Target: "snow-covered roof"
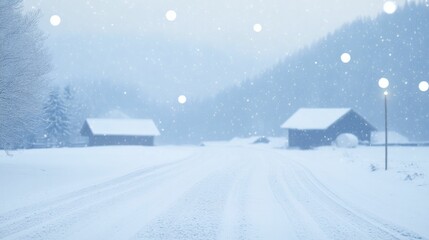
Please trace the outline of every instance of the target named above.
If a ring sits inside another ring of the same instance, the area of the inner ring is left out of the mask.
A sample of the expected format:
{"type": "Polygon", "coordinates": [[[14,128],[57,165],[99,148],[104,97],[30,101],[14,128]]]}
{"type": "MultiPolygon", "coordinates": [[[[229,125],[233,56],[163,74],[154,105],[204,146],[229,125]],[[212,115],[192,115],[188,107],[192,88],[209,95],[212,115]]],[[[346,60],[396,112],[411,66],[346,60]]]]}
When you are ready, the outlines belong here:
{"type": "MultiPolygon", "coordinates": [[[[388,131],[388,143],[391,144],[401,144],[410,143],[409,139],[403,135],[395,131],[388,131]]],[[[371,135],[371,144],[384,144],[385,142],[385,132],[383,131],[380,131],[376,132],[372,132],[371,135]]]]}
{"type": "Polygon", "coordinates": [[[86,120],[87,123],[93,135],[110,135],[133,136],[157,136],[161,135],[152,119],[147,119],[97,119],[91,118],[86,120]]]}
{"type": "Polygon", "coordinates": [[[291,129],[310,130],[323,130],[329,127],[351,110],[350,108],[301,108],[291,116],[286,122],[281,125],[281,128],[291,129]]]}

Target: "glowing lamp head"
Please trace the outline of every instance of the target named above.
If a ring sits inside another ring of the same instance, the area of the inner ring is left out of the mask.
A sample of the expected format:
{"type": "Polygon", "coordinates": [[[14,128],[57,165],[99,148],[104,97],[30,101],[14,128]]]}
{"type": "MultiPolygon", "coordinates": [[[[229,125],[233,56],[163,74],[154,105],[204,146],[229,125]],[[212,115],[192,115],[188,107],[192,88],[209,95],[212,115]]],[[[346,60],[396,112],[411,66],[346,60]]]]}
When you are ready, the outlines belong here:
{"type": "Polygon", "coordinates": [[[386,91],[388,90],[384,91],[384,95],[387,96],[388,95],[388,91],[386,91]]]}
{"type": "Polygon", "coordinates": [[[389,80],[385,78],[380,78],[378,82],[379,87],[383,89],[386,89],[389,85],[389,80]]]}
{"type": "Polygon", "coordinates": [[[348,53],[343,53],[340,58],[342,59],[340,60],[344,63],[349,63],[351,59],[351,55],[348,53]]]}
{"type": "Polygon", "coordinates": [[[429,90],[429,83],[427,81],[423,81],[419,83],[419,90],[423,92],[425,92],[429,90]]]}

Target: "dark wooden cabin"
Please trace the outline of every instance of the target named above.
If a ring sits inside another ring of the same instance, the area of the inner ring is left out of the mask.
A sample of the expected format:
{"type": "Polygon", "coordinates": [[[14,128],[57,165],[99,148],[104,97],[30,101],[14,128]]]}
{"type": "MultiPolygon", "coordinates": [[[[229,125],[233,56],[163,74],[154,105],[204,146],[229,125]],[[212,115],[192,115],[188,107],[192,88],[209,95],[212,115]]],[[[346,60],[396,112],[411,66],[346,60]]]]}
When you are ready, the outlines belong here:
{"type": "Polygon", "coordinates": [[[376,131],[376,128],[372,126],[369,122],[356,112],[349,108],[301,108],[288,119],[281,127],[288,130],[289,147],[309,148],[326,145],[331,145],[338,135],[345,133],[349,133],[354,134],[358,138],[360,142],[370,142],[371,138],[371,132],[376,131]]]}
{"type": "Polygon", "coordinates": [[[86,120],[80,132],[82,136],[88,137],[88,146],[124,145],[136,145],[153,146],[155,136],[159,136],[160,134],[153,120],[147,119],[92,119],[94,118],[86,120]]]}

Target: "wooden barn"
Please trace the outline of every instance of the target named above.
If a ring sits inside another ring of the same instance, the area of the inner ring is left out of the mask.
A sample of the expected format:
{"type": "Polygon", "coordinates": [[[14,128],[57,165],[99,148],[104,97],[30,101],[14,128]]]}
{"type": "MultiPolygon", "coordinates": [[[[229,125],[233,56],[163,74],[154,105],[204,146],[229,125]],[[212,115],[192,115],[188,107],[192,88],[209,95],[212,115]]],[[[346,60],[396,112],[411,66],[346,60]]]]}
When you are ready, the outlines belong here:
{"type": "Polygon", "coordinates": [[[154,120],[146,119],[96,119],[92,118],[86,120],[81,130],[81,135],[89,138],[88,145],[91,146],[120,145],[138,145],[153,146],[155,136],[161,135],[153,121],[154,120]]]}
{"type": "Polygon", "coordinates": [[[349,108],[301,108],[288,119],[281,127],[288,130],[289,147],[298,147],[303,149],[326,145],[331,145],[338,135],[345,133],[350,133],[355,135],[359,140],[361,142],[365,141],[370,142],[371,138],[371,133],[377,129],[373,126],[360,115],[351,109],[349,108]]]}

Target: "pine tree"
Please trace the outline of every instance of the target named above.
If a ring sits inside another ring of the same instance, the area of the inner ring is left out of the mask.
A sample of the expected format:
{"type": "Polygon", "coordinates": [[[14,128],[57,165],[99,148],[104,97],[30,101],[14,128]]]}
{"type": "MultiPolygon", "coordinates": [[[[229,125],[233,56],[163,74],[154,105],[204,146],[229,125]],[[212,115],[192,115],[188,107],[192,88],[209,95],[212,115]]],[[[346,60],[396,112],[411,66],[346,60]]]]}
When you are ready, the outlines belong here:
{"type": "Polygon", "coordinates": [[[69,126],[69,133],[71,137],[75,136],[78,132],[77,127],[77,123],[76,118],[78,111],[76,104],[75,93],[74,89],[69,85],[68,85],[63,89],[63,93],[64,105],[67,110],[66,115],[70,123],[69,126]]]}
{"type": "Polygon", "coordinates": [[[65,104],[58,89],[55,89],[50,93],[44,109],[46,125],[45,131],[48,144],[55,146],[63,146],[67,145],[69,139],[70,133],[70,124],[69,119],[67,115],[67,109],[65,104]]]}
{"type": "Polygon", "coordinates": [[[64,101],[67,111],[67,116],[70,122],[69,128],[70,132],[70,137],[71,141],[80,139],[80,131],[84,122],[86,118],[89,114],[88,109],[85,105],[82,99],[82,94],[78,95],[81,90],[78,86],[68,85],[63,89],[63,96],[64,101]]]}

